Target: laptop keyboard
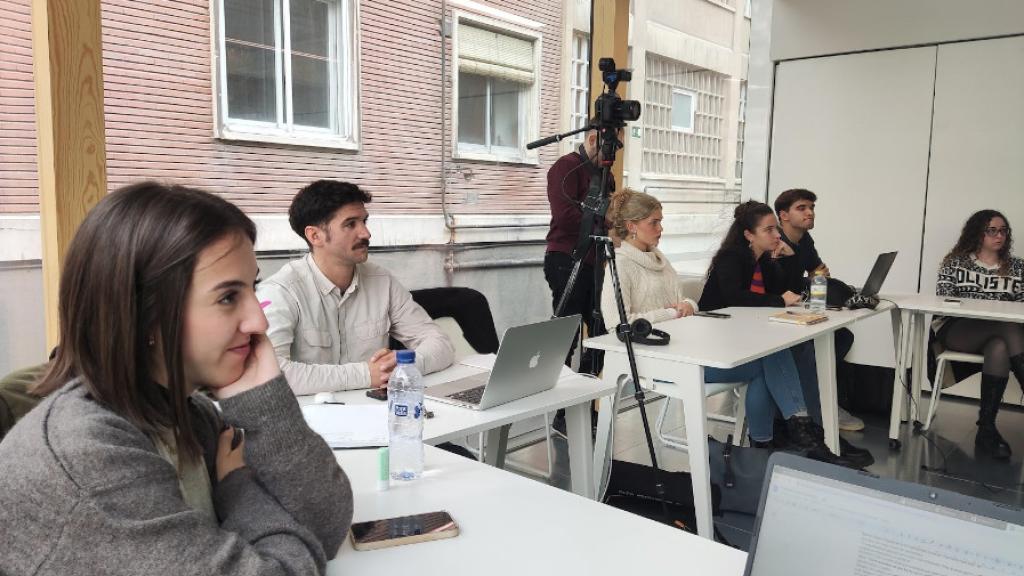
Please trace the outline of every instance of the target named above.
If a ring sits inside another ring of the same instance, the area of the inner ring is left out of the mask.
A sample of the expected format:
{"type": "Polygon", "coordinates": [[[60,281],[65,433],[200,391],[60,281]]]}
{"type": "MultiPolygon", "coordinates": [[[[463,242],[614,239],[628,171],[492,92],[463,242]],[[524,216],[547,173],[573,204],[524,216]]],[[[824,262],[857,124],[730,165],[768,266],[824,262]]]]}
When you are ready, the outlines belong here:
{"type": "Polygon", "coordinates": [[[465,402],[473,404],[479,404],[482,398],[485,389],[485,385],[480,386],[462,391],[448,395],[449,398],[462,402],[465,402]]]}

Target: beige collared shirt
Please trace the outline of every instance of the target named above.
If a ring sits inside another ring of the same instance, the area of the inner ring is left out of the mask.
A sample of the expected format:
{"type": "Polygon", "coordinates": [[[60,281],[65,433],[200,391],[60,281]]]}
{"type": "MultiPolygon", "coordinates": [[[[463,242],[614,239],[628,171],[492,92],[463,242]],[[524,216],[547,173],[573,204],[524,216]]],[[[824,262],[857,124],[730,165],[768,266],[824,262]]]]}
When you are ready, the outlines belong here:
{"type": "Polygon", "coordinates": [[[290,262],[258,285],[258,299],[271,301],[265,310],[269,323],[268,334],[287,380],[297,395],[370,387],[369,357],[379,349],[388,348],[390,335],[416,353],[416,365],[424,375],[452,365],[455,351],[450,341],[424,310],[412,300],[410,293],[386,270],[369,262],[358,264],[350,286],[343,292],[321,272],[310,254],[301,259],[290,262]]]}

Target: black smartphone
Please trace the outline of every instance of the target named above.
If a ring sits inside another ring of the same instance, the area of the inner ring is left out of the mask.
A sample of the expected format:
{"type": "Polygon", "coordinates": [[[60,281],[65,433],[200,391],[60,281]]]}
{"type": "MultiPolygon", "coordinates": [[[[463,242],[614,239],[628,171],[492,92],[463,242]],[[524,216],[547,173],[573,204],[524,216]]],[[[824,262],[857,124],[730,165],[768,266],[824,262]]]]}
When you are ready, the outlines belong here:
{"type": "Polygon", "coordinates": [[[367,389],[366,396],[370,398],[381,401],[387,401],[387,387],[381,387],[368,390],[367,389]]]}
{"type": "Polygon", "coordinates": [[[458,526],[447,512],[440,511],[352,524],[351,537],[355,550],[370,550],[454,537],[460,532],[458,526]]]}
{"type": "Polygon", "coordinates": [[[726,319],[731,318],[731,315],[724,313],[705,311],[698,311],[693,314],[697,316],[720,319],[726,319]]]}

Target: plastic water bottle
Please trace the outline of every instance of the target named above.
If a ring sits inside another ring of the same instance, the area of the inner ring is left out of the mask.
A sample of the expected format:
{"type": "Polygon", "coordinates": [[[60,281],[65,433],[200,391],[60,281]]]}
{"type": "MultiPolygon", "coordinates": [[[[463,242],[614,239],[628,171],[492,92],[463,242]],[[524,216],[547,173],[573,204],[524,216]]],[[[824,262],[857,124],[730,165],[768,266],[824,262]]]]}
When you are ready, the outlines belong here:
{"type": "Polygon", "coordinates": [[[421,476],[423,468],[423,443],[422,439],[424,416],[423,398],[424,388],[423,379],[415,364],[415,351],[401,350],[396,353],[397,365],[389,378],[388,387],[390,475],[393,480],[413,480],[421,476]]]}
{"type": "Polygon", "coordinates": [[[809,308],[814,311],[821,312],[826,309],[828,284],[827,283],[827,277],[821,272],[815,272],[810,285],[810,297],[809,308]]]}

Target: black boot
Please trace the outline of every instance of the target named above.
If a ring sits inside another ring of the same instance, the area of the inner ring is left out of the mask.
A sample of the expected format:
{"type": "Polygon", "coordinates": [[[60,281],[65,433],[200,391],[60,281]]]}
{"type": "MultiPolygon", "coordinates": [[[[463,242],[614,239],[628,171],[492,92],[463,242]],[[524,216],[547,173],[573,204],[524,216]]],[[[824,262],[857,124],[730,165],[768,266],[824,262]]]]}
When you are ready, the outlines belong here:
{"type": "Polygon", "coordinates": [[[793,448],[801,452],[808,458],[855,469],[861,468],[848,459],[836,455],[825,445],[823,432],[822,428],[818,425],[808,416],[793,416],[786,421],[790,441],[793,448]]]}
{"type": "Polygon", "coordinates": [[[998,377],[982,373],[979,407],[978,430],[975,440],[975,454],[989,456],[995,459],[1004,460],[1009,458],[1011,454],[1010,446],[1001,436],[996,428],[995,422],[1002,398],[1008,383],[1008,377],[998,377]]]}

